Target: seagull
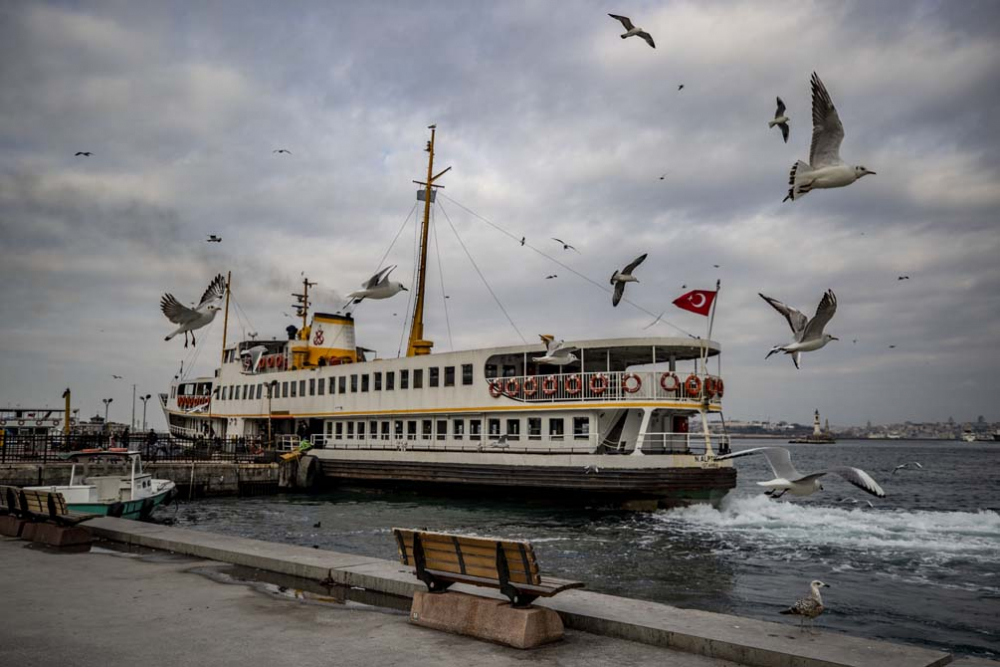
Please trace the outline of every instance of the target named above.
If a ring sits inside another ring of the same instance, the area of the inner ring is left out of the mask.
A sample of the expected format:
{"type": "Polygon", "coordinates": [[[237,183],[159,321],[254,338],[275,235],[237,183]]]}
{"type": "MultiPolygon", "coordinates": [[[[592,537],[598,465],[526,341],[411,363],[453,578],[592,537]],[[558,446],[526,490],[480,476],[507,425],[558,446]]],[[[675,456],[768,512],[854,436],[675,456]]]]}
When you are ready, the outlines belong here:
{"type": "Polygon", "coordinates": [[[856,339],[852,339],[852,344],[857,344],[858,340],[858,339],[854,338],[856,339]]]}
{"type": "Polygon", "coordinates": [[[642,328],[645,330],[648,329],[657,324],[665,313],[665,311],[663,311],[657,316],[655,320],[648,325],[642,328]]]}
{"type": "Polygon", "coordinates": [[[525,245],[526,237],[524,236],[523,235],[520,241],[520,245],[523,247],[525,245]]]}
{"type": "Polygon", "coordinates": [[[923,466],[919,462],[913,461],[914,462],[909,462],[899,465],[895,466],[892,473],[893,475],[900,470],[904,469],[908,469],[911,465],[916,467],[918,469],[923,469],[923,466]]]}
{"type": "Polygon", "coordinates": [[[666,173],[665,173],[659,177],[659,180],[665,180],[666,173]]]}
{"type": "Polygon", "coordinates": [[[895,349],[896,347],[896,345],[894,344],[888,345],[889,349],[895,349]]]}
{"type": "Polygon", "coordinates": [[[861,166],[849,166],[841,160],[839,152],[841,143],[844,137],[844,129],[827,90],[815,71],[811,77],[813,130],[809,165],[800,160],[794,164],[790,171],[788,194],[783,201],[794,200],[815,189],[844,187],[851,184],[866,175],[876,173],[861,166]]]}
{"type": "Polygon", "coordinates": [[[716,264],[714,264],[713,267],[716,268],[720,268],[720,265],[716,264]]]}
{"type": "Polygon", "coordinates": [[[789,134],[789,128],[788,123],[790,120],[785,113],[786,109],[785,105],[779,96],[777,99],[777,108],[773,120],[768,122],[768,127],[771,128],[777,125],[780,129],[785,143],[787,143],[789,134]]]}
{"type": "Polygon", "coordinates": [[[546,353],[540,357],[534,357],[531,361],[559,366],[568,365],[578,360],[577,356],[573,352],[579,348],[571,346],[567,346],[563,340],[555,341],[553,336],[546,335],[539,335],[546,347],[546,353]]]}
{"type": "MultiPolygon", "coordinates": [[[[861,501],[855,498],[847,498],[843,499],[839,499],[838,502],[844,502],[852,504],[856,504],[861,501]]],[[[870,508],[874,508],[874,504],[868,500],[864,500],[870,508]]]]}
{"type": "Polygon", "coordinates": [[[684,84],[680,84],[677,89],[678,91],[678,92],[684,89],[685,85],[684,84]]]}
{"type": "Polygon", "coordinates": [[[81,156],[90,157],[92,156],[92,152],[86,151],[77,151],[74,156],[81,156]]]}
{"type": "Polygon", "coordinates": [[[161,300],[161,310],[168,320],[181,326],[164,338],[168,341],[179,333],[185,333],[185,349],[188,345],[187,336],[191,333],[191,344],[196,345],[194,331],[211,323],[220,309],[218,302],[224,297],[226,290],[226,281],[222,275],[218,274],[212,281],[204,293],[199,304],[195,308],[190,308],[183,305],[171,294],[164,294],[161,300]]]}
{"type": "Polygon", "coordinates": [[[789,324],[794,335],[794,342],[786,345],[774,346],[765,359],[778,352],[792,355],[792,360],[798,370],[800,366],[800,356],[802,352],[814,351],[823,348],[830,340],[840,340],[829,334],[823,333],[823,329],[836,312],[837,300],[832,290],[828,290],[824,295],[813,318],[809,320],[799,311],[763,294],[758,294],[785,317],[789,324]]]}
{"type": "Polygon", "coordinates": [[[321,526],[321,521],[318,521],[312,525],[315,528],[320,528],[321,526]]]}
{"type": "Polygon", "coordinates": [[[507,448],[509,447],[507,435],[502,435],[496,440],[490,443],[489,446],[495,448],[507,448]]]}
{"type": "Polygon", "coordinates": [[[788,492],[796,496],[807,496],[823,489],[819,479],[830,473],[838,474],[850,483],[867,492],[880,498],[885,497],[885,493],[875,480],[863,470],[852,467],[835,467],[804,475],[796,470],[791,462],[788,449],[781,447],[761,447],[740,451],[718,457],[714,460],[724,460],[756,454],[764,454],[776,478],[766,482],[756,482],[761,486],[768,487],[770,498],[779,498],[788,492]]]}
{"type": "Polygon", "coordinates": [[[123,379],[123,376],[112,374],[113,379],[123,379]]]}
{"type": "Polygon", "coordinates": [[[392,297],[401,291],[408,291],[407,288],[398,282],[393,282],[388,280],[389,275],[396,266],[394,265],[381,270],[370,278],[369,280],[362,284],[363,289],[349,294],[348,297],[354,299],[353,304],[359,303],[366,298],[373,299],[384,299],[392,297]]]}
{"type": "Polygon", "coordinates": [[[624,16],[609,14],[610,17],[619,21],[620,21],[627,32],[621,35],[622,40],[632,36],[638,36],[642,38],[648,43],[650,47],[655,48],[655,44],[651,35],[640,28],[635,27],[630,19],[624,16]]]}
{"type": "Polygon", "coordinates": [[[904,276],[900,276],[896,279],[899,281],[905,280],[909,280],[911,278],[907,275],[902,275],[904,276]]]}
{"type": "Polygon", "coordinates": [[[586,474],[595,473],[593,474],[597,474],[601,471],[597,465],[589,465],[584,468],[586,474]]]}
{"type": "Polygon", "coordinates": [[[547,280],[552,279],[554,279],[558,277],[557,274],[549,274],[551,275],[547,275],[545,279],[547,280]]]}
{"type": "Polygon", "coordinates": [[[573,246],[557,238],[552,237],[552,240],[556,241],[562,245],[564,250],[569,250],[571,249],[579,253],[579,251],[573,246]]]}
{"type": "Polygon", "coordinates": [[[817,580],[813,580],[810,585],[811,591],[810,597],[797,600],[792,606],[779,613],[786,615],[798,615],[802,618],[800,627],[804,628],[805,620],[809,619],[811,629],[814,619],[823,613],[824,607],[819,589],[823,587],[829,587],[829,585],[817,580]]]}
{"type": "Polygon", "coordinates": [[[291,155],[290,151],[286,149],[275,149],[272,153],[279,154],[287,154],[291,155]]]}
{"type": "Polygon", "coordinates": [[[207,238],[206,242],[213,243],[221,243],[222,241],[222,237],[220,237],[214,234],[212,234],[207,238]]]}
{"type": "Polygon", "coordinates": [[[618,305],[624,293],[626,283],[631,282],[639,282],[631,273],[646,259],[647,254],[643,254],[634,260],[623,269],[621,271],[615,270],[610,280],[610,284],[614,286],[613,303],[614,308],[618,305]]]}

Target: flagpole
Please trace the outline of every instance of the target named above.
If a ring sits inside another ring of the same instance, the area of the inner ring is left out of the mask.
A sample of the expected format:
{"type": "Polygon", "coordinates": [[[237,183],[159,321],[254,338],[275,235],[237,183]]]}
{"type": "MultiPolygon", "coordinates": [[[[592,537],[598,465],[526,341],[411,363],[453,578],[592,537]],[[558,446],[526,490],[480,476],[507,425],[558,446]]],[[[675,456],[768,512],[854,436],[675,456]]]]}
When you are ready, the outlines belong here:
{"type": "Polygon", "coordinates": [[[721,289],[721,280],[717,280],[716,292],[715,297],[713,300],[709,321],[707,338],[711,340],[712,331],[714,323],[714,318],[717,305],[718,301],[718,295],[721,289]]]}

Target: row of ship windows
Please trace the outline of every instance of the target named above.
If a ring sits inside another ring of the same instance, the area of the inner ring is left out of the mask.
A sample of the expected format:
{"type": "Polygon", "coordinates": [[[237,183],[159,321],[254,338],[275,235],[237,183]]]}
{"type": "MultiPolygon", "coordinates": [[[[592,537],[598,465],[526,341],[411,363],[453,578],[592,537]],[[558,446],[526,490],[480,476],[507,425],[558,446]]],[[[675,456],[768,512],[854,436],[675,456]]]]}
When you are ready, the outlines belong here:
{"type": "MultiPolygon", "coordinates": [[[[326,434],[337,440],[366,439],[366,429],[371,439],[394,440],[445,440],[450,436],[454,441],[466,438],[473,441],[483,440],[483,419],[450,419],[396,420],[346,421],[326,422],[326,434]]],[[[508,442],[520,440],[522,436],[522,425],[528,441],[542,439],[543,418],[530,417],[525,419],[511,418],[503,420],[498,418],[485,419],[487,439],[496,439],[506,434],[508,442]]],[[[565,436],[565,418],[548,418],[548,439],[561,441],[565,436]]],[[[588,439],[590,432],[590,417],[573,417],[573,439],[588,439]]]]}
{"type": "MultiPolygon", "coordinates": [[[[396,389],[396,371],[388,371],[365,374],[293,381],[275,382],[274,387],[273,399],[303,396],[322,396],[327,393],[331,395],[375,391],[392,391],[396,389]]],[[[234,385],[217,388],[213,394],[217,400],[251,400],[263,398],[266,392],[267,383],[234,385]]],[[[424,388],[424,369],[399,370],[399,390],[424,388]]],[[[441,386],[442,375],[438,367],[427,368],[427,387],[434,388],[441,386]]],[[[456,367],[447,365],[443,370],[443,387],[454,387],[456,382],[456,367]]],[[[461,368],[462,386],[473,385],[473,364],[463,364],[461,368]]]]}

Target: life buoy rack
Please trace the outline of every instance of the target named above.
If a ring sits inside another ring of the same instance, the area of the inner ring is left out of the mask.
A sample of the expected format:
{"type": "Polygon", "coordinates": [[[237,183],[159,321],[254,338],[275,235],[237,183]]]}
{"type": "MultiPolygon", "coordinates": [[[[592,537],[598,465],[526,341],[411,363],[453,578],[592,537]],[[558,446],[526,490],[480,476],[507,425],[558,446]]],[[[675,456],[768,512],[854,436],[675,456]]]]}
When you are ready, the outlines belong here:
{"type": "Polygon", "coordinates": [[[501,380],[490,379],[489,384],[489,391],[490,395],[494,398],[499,398],[503,392],[503,388],[501,384],[501,380]]]}
{"type": "Polygon", "coordinates": [[[510,378],[505,382],[504,387],[504,393],[511,397],[516,397],[520,392],[521,388],[521,384],[519,380],[515,378],[510,378]]]}
{"type": "Polygon", "coordinates": [[[588,383],[589,389],[592,394],[596,396],[602,395],[608,389],[608,378],[603,374],[597,374],[591,376],[588,383]]]}
{"type": "Polygon", "coordinates": [[[671,393],[675,392],[679,389],[681,382],[673,372],[666,372],[661,375],[660,382],[661,389],[665,392],[671,393]],[[667,383],[668,380],[672,380],[669,387],[667,383]]]}
{"type": "Polygon", "coordinates": [[[565,379],[564,387],[567,394],[573,396],[578,395],[582,388],[582,381],[579,375],[572,375],[565,379]]]}
{"type": "Polygon", "coordinates": [[[537,393],[539,384],[536,376],[530,376],[523,382],[523,395],[527,398],[533,397],[537,393]]]}
{"type": "Polygon", "coordinates": [[[685,381],[685,390],[688,397],[696,397],[701,393],[702,383],[699,377],[692,374],[687,377],[685,381]]]}
{"type": "Polygon", "coordinates": [[[642,380],[636,373],[630,373],[623,376],[621,383],[621,387],[624,392],[631,394],[638,392],[642,386],[642,380]],[[629,382],[634,379],[635,380],[634,385],[629,382]]]}
{"type": "Polygon", "coordinates": [[[705,393],[710,400],[715,397],[717,391],[716,386],[716,380],[713,376],[708,376],[705,380],[704,385],[705,393]]]}
{"type": "Polygon", "coordinates": [[[558,388],[558,381],[555,376],[550,375],[543,380],[541,386],[542,393],[546,396],[551,396],[555,394],[558,388]]]}

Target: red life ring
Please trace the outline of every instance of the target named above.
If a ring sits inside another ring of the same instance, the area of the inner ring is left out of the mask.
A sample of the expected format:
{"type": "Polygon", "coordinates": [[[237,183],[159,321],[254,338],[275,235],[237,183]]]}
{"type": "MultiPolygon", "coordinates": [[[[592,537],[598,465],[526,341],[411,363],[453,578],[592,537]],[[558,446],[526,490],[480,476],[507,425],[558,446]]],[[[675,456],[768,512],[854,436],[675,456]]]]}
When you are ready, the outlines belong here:
{"type": "Polygon", "coordinates": [[[722,398],[724,394],[724,384],[722,378],[716,378],[716,392],[719,397],[722,398]]]}
{"type": "Polygon", "coordinates": [[[623,376],[621,383],[622,390],[627,393],[632,394],[638,392],[642,386],[641,378],[636,373],[630,373],[623,376]],[[635,384],[632,388],[629,383],[631,379],[635,379],[635,384]]]}
{"type": "Polygon", "coordinates": [[[538,381],[536,376],[530,376],[524,381],[523,388],[525,398],[532,397],[537,393],[538,387],[538,381]]]}
{"type": "Polygon", "coordinates": [[[715,397],[716,391],[716,382],[715,377],[709,376],[705,378],[704,386],[705,392],[708,398],[711,399],[715,397]]]}
{"type": "Polygon", "coordinates": [[[275,364],[276,368],[281,369],[283,369],[285,365],[285,359],[283,355],[278,355],[276,359],[275,364]]]}
{"type": "Polygon", "coordinates": [[[558,382],[555,376],[549,375],[542,382],[541,388],[544,395],[547,396],[551,396],[555,394],[558,388],[558,382]]]}
{"type": "Polygon", "coordinates": [[[275,365],[275,355],[268,355],[266,358],[265,364],[267,368],[273,368],[275,365]]]}
{"type": "Polygon", "coordinates": [[[588,385],[591,393],[594,395],[599,396],[605,392],[608,386],[608,378],[603,374],[597,374],[590,377],[588,385]]]}
{"type": "Polygon", "coordinates": [[[676,392],[680,385],[680,381],[674,373],[670,372],[666,372],[661,375],[660,382],[661,389],[664,391],[669,393],[676,392]],[[672,380],[671,386],[667,387],[667,382],[668,378],[672,380]]]}
{"type": "Polygon", "coordinates": [[[497,398],[502,395],[503,389],[501,383],[503,381],[491,379],[489,382],[489,393],[493,398],[497,398]]]}
{"type": "Polygon", "coordinates": [[[582,382],[579,375],[572,375],[566,379],[564,384],[565,390],[568,395],[574,396],[580,393],[582,386],[582,382]]]}
{"type": "Polygon", "coordinates": [[[508,396],[515,397],[520,393],[521,387],[520,381],[515,378],[511,378],[506,381],[504,387],[504,391],[508,396]]]}
{"type": "Polygon", "coordinates": [[[688,376],[685,382],[685,391],[689,397],[695,397],[700,394],[702,387],[702,381],[694,374],[688,376]]]}

